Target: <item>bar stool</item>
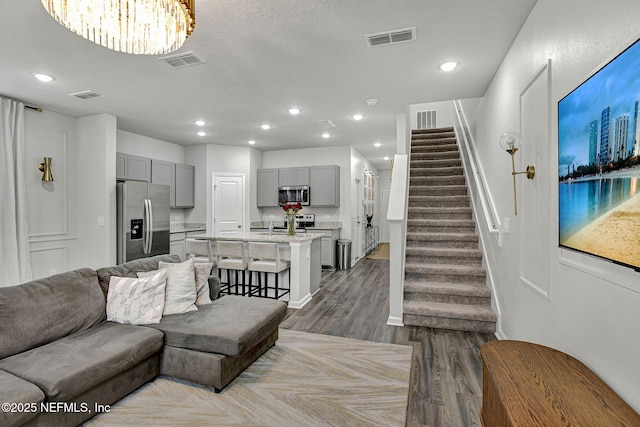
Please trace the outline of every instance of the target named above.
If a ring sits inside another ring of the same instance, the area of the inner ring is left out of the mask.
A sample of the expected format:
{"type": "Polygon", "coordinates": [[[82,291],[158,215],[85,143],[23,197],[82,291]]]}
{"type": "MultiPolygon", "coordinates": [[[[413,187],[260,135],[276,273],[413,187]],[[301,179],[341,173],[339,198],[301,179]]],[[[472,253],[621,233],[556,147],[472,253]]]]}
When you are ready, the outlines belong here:
{"type": "Polygon", "coordinates": [[[238,282],[238,272],[242,271],[242,292],[239,294],[244,296],[246,294],[245,285],[245,273],[248,264],[245,254],[244,243],[241,241],[230,241],[218,240],[216,244],[218,275],[221,281],[222,287],[221,291],[231,295],[232,288],[236,288],[234,294],[238,295],[238,288],[240,284],[238,282]],[[233,269],[235,278],[234,284],[231,283],[229,271],[233,269]],[[222,269],[226,270],[227,282],[222,282],[222,269]]]}
{"type": "Polygon", "coordinates": [[[213,263],[214,261],[212,246],[210,240],[201,240],[193,238],[187,238],[185,241],[185,255],[194,257],[194,262],[209,262],[213,263]]]}
{"type": "Polygon", "coordinates": [[[248,263],[250,296],[254,295],[268,297],[268,290],[274,290],[274,294],[273,298],[278,299],[289,293],[290,288],[284,288],[279,286],[279,276],[281,272],[289,269],[289,262],[280,260],[279,248],[277,243],[253,242],[248,242],[248,249],[249,255],[248,263]],[[267,273],[275,273],[275,283],[273,287],[269,287],[267,273]],[[252,277],[254,272],[258,273],[258,286],[252,287],[252,277]],[[264,273],[265,279],[263,286],[260,273],[264,273]]]}

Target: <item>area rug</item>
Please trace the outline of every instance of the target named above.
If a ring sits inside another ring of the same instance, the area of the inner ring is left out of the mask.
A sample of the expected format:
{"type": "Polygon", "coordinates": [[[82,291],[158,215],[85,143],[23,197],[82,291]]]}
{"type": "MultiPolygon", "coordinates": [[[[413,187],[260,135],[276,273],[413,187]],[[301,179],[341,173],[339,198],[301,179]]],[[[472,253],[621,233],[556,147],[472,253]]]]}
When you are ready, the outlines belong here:
{"type": "Polygon", "coordinates": [[[161,376],[112,406],[110,412],[99,415],[86,422],[86,426],[321,426],[405,426],[412,347],[358,340],[280,329],[280,337],[276,345],[255,362],[220,393],[216,394],[213,389],[186,381],[161,376]]]}
{"type": "Polygon", "coordinates": [[[390,256],[390,254],[389,243],[380,243],[377,248],[374,252],[367,256],[368,259],[389,260],[390,256]]]}

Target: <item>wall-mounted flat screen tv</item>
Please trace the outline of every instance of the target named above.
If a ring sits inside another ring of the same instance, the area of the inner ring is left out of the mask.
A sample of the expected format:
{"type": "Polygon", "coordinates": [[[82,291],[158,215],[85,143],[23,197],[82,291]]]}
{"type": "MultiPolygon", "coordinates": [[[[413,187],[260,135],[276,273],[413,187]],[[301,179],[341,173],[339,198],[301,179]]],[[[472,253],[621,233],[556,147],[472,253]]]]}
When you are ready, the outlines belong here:
{"type": "Polygon", "coordinates": [[[559,246],[600,257],[635,269],[640,272],[640,38],[558,102],[558,163],[559,185],[559,246]]]}

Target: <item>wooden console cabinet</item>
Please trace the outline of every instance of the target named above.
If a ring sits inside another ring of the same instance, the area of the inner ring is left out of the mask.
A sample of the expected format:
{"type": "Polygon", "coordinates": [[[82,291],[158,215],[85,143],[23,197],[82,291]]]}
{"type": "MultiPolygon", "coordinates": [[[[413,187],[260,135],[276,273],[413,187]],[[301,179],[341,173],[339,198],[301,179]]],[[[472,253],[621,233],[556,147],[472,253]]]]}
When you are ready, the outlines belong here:
{"type": "Polygon", "coordinates": [[[538,426],[542,427],[569,426],[640,426],[640,416],[609,387],[580,361],[560,351],[532,343],[505,340],[491,342],[482,346],[480,351],[483,362],[483,391],[481,420],[484,427],[509,427],[538,426]]]}

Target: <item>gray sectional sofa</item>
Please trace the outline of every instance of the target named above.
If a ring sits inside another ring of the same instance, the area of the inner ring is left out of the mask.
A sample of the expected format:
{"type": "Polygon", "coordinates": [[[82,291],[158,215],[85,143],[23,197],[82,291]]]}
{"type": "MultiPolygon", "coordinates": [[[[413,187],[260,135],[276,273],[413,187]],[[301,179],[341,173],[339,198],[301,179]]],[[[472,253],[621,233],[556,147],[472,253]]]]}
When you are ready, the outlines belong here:
{"type": "Polygon", "coordinates": [[[274,300],[231,296],[215,299],[219,292],[219,282],[213,276],[209,282],[212,304],[199,306],[197,311],[165,316],[158,324],[135,326],[106,321],[105,296],[111,276],[135,277],[137,272],[157,269],[159,261],[180,262],[178,256],[162,255],[97,270],[81,269],[7,288],[0,288],[0,403],[4,403],[0,415],[0,426],[75,426],[98,413],[104,405],[110,405],[159,375],[177,377],[213,387],[219,391],[277,341],[278,326],[286,314],[286,303],[274,300]]]}

